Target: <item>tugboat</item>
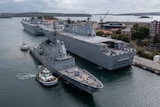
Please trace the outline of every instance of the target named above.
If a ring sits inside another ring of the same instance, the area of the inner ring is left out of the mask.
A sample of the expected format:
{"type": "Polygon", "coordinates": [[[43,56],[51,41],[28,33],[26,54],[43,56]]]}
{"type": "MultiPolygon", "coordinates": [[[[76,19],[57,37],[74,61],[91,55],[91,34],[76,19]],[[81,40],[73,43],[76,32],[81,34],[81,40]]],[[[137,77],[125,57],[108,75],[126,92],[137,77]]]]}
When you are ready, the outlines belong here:
{"type": "Polygon", "coordinates": [[[65,80],[66,82],[67,83],[78,88],[79,89],[84,91],[90,94],[92,94],[99,91],[102,87],[103,89],[103,84],[93,75],[86,70],[80,68],[76,66],[75,59],[71,55],[67,54],[65,46],[63,41],[55,40],[55,41],[51,43],[52,42],[43,42],[37,47],[31,47],[30,52],[44,65],[51,71],[58,76],[59,76],[65,80]]]}
{"type": "Polygon", "coordinates": [[[23,51],[28,51],[29,49],[29,47],[24,41],[20,47],[20,50],[23,51]]]}
{"type": "Polygon", "coordinates": [[[37,73],[36,76],[36,80],[40,82],[42,85],[47,86],[52,86],[58,83],[58,77],[57,79],[54,75],[53,77],[52,73],[45,67],[44,66],[42,71],[37,73]]]}

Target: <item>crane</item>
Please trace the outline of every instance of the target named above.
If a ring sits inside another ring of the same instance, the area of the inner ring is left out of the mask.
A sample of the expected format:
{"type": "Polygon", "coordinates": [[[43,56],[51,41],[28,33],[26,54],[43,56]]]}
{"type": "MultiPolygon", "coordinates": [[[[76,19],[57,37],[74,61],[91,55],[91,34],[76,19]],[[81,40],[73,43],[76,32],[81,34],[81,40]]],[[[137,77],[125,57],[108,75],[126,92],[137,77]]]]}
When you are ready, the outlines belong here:
{"type": "Polygon", "coordinates": [[[101,16],[100,18],[100,22],[102,28],[103,21],[106,17],[108,14],[110,10],[107,10],[107,11],[103,18],[101,16]]]}

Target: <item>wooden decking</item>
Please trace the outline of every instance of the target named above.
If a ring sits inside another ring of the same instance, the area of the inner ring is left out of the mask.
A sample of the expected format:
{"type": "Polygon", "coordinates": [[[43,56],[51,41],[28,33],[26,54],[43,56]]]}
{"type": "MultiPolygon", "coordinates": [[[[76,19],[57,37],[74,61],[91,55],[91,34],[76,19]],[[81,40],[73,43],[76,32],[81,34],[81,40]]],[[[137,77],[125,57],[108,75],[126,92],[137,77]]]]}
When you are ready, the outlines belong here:
{"type": "Polygon", "coordinates": [[[154,61],[143,58],[136,56],[135,55],[132,63],[132,65],[133,65],[137,66],[150,71],[157,74],[160,74],[160,64],[155,62],[154,61]]]}

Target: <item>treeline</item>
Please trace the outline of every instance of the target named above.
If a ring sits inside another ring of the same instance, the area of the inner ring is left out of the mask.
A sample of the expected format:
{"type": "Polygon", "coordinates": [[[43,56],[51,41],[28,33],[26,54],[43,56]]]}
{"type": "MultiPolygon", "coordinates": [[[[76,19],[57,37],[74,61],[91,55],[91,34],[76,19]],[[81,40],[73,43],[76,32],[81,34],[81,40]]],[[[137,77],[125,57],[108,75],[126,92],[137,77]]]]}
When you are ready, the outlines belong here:
{"type": "Polygon", "coordinates": [[[91,14],[87,14],[75,13],[51,13],[37,12],[25,12],[21,13],[10,13],[12,17],[31,17],[44,16],[49,16],[62,17],[91,17],[92,15],[91,14]]]}
{"type": "Polygon", "coordinates": [[[57,20],[59,19],[52,16],[38,16],[38,19],[43,19],[44,18],[46,20],[57,20]]]}

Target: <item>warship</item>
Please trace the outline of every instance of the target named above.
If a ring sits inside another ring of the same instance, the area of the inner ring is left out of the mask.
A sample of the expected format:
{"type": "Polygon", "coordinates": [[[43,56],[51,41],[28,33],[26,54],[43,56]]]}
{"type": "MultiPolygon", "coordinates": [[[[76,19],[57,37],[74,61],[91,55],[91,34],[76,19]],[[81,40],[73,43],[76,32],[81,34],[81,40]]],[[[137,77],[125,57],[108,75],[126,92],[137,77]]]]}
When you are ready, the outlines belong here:
{"type": "Polygon", "coordinates": [[[130,44],[120,40],[117,40],[105,37],[97,36],[94,29],[93,28],[90,21],[90,19],[89,17],[85,24],[80,24],[82,23],[78,20],[75,24],[71,24],[71,22],[69,19],[68,22],[64,25],[64,29],[63,30],[59,30],[47,27],[42,27],[44,33],[48,38],[50,41],[54,41],[54,38],[64,41],[66,48],[66,49],[72,53],[77,55],[101,67],[107,70],[111,71],[122,68],[128,66],[130,66],[132,63],[133,58],[136,52],[137,51],[133,48],[131,48],[130,44]]]}
{"type": "Polygon", "coordinates": [[[43,42],[37,47],[31,47],[30,52],[44,65],[51,71],[58,76],[62,78],[68,83],[72,85],[77,87],[77,88],[86,92],[90,94],[94,94],[92,93],[97,92],[102,88],[103,88],[103,84],[93,75],[84,69],[82,69],[76,66],[74,57],[70,56],[72,55],[67,54],[66,49],[64,43],[64,42],[57,40],[53,41],[55,42],[43,42]]]}
{"type": "Polygon", "coordinates": [[[30,33],[34,35],[43,35],[43,32],[40,26],[41,25],[50,25],[47,21],[41,20],[40,20],[36,17],[32,17],[28,19],[24,18],[26,19],[23,18],[21,21],[21,23],[24,28],[24,30],[25,30],[30,33]]]}

